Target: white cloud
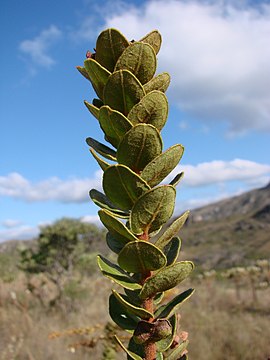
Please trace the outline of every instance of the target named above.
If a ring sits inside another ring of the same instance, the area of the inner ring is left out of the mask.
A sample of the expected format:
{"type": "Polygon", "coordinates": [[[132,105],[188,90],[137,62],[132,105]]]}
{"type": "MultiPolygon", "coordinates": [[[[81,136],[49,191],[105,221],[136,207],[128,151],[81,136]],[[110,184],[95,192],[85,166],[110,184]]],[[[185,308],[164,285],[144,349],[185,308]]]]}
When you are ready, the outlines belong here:
{"type": "Polygon", "coordinates": [[[89,200],[88,193],[91,188],[95,188],[99,189],[101,186],[101,177],[102,171],[96,171],[93,178],[78,179],[74,178],[66,180],[62,180],[56,177],[54,177],[35,183],[33,183],[26,179],[21,175],[17,173],[12,173],[6,176],[0,176],[0,196],[6,196],[30,202],[45,201],[52,200],[66,203],[75,202],[85,202],[89,200]]]}
{"type": "Polygon", "coordinates": [[[185,175],[183,179],[183,184],[188,187],[200,187],[215,184],[217,185],[232,181],[242,181],[251,184],[254,186],[261,186],[266,184],[270,174],[270,165],[257,163],[252,161],[240,159],[235,159],[231,161],[226,161],[216,160],[209,162],[201,163],[197,165],[178,165],[170,175],[168,179],[169,181],[179,172],[184,171],[185,175]]]}
{"type": "Polygon", "coordinates": [[[22,223],[20,220],[11,219],[7,219],[0,222],[0,226],[1,225],[5,228],[11,229],[19,226],[23,224],[22,223]]]}
{"type": "MultiPolygon", "coordinates": [[[[0,196],[9,197],[29,202],[48,201],[55,201],[67,203],[77,203],[89,201],[88,193],[91,188],[101,189],[102,170],[97,170],[92,178],[62,180],[56,177],[51,178],[35,183],[31,182],[18,173],[12,173],[6,176],[0,177],[0,196]]],[[[217,160],[196,165],[178,165],[166,180],[166,182],[170,181],[179,172],[184,171],[185,175],[183,180],[183,184],[188,187],[202,187],[213,184],[218,185],[232,181],[241,181],[254,187],[266,184],[270,173],[270,165],[258,163],[241,159],[236,159],[231,161],[222,161],[217,160]]]]}
{"type": "Polygon", "coordinates": [[[228,133],[232,135],[245,133],[250,130],[270,131],[270,49],[269,45],[270,31],[270,5],[260,3],[249,5],[242,1],[235,2],[229,1],[187,1],[169,0],[165,1],[153,0],[136,7],[131,5],[129,9],[124,8],[121,12],[118,8],[106,14],[105,27],[116,27],[130,39],[139,38],[152,29],[159,29],[163,37],[163,45],[159,58],[160,71],[169,71],[172,76],[170,95],[172,99],[181,109],[197,119],[213,124],[223,121],[228,125],[228,133]]]}
{"type": "Polygon", "coordinates": [[[8,240],[25,240],[34,238],[38,235],[39,231],[39,228],[37,227],[30,226],[26,225],[23,225],[8,229],[3,229],[5,230],[0,229],[0,242],[2,242],[8,240]]]}
{"type": "Polygon", "coordinates": [[[37,65],[48,68],[55,64],[55,61],[49,53],[50,47],[61,37],[62,33],[56,26],[52,25],[50,27],[44,30],[37,36],[35,38],[22,41],[19,45],[19,48],[21,52],[29,56],[34,64],[37,65]]]}
{"type": "Polygon", "coordinates": [[[100,219],[98,215],[87,215],[83,216],[80,220],[82,221],[80,222],[87,223],[94,223],[96,225],[101,225],[100,219]]]}
{"type": "MultiPolygon", "coordinates": [[[[9,240],[25,240],[32,239],[38,236],[40,232],[40,228],[51,225],[53,221],[40,222],[37,226],[32,226],[24,224],[18,220],[6,219],[0,223],[4,228],[0,228],[0,243],[9,240]]],[[[80,222],[90,223],[94,224],[98,226],[102,226],[98,215],[86,215],[80,218],[80,222]]]]}

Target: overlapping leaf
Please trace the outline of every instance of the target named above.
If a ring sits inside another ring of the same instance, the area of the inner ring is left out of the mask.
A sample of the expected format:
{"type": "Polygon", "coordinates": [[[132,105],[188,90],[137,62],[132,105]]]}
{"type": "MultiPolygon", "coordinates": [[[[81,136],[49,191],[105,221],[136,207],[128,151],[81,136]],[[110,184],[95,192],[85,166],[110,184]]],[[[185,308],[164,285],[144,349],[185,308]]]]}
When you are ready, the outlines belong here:
{"type": "Polygon", "coordinates": [[[99,154],[103,156],[107,159],[109,160],[116,161],[116,152],[112,149],[105,145],[92,138],[88,137],[86,140],[87,144],[91,147],[99,154]]]}
{"type": "Polygon", "coordinates": [[[138,103],[145,95],[144,89],[142,85],[139,81],[130,71],[126,70],[120,70],[112,73],[109,77],[104,88],[104,104],[109,106],[113,109],[120,111],[123,115],[127,116],[132,107],[138,103]]]}
{"type": "Polygon", "coordinates": [[[151,161],[142,171],[141,176],[151,187],[155,186],[165,179],[168,174],[175,168],[181,159],[184,149],[182,145],[178,144],[171,147],[151,161]]]}
{"type": "Polygon", "coordinates": [[[184,280],[185,278],[189,276],[192,271],[194,267],[193,263],[189,261],[182,261],[169,266],[162,269],[146,280],[141,291],[140,295],[142,299],[145,299],[153,296],[157,293],[168,290],[174,287],[184,280]]]}
{"type": "Polygon", "coordinates": [[[146,35],[141,39],[138,41],[147,43],[152,46],[156,54],[158,54],[159,51],[161,46],[162,41],[161,34],[156,30],[154,30],[152,31],[146,35]]]}
{"type": "Polygon", "coordinates": [[[91,189],[89,193],[90,197],[94,203],[98,206],[103,209],[109,210],[113,215],[122,218],[128,218],[129,216],[129,214],[128,213],[118,209],[113,203],[111,203],[109,199],[102,193],[95,189],[91,189]]]}
{"type": "Polygon", "coordinates": [[[175,235],[179,234],[178,233],[185,223],[189,215],[189,211],[187,211],[184,213],[171,224],[159,238],[156,242],[155,244],[161,249],[163,249],[175,235]]]}
{"type": "Polygon", "coordinates": [[[165,72],[160,74],[159,74],[151,79],[148,83],[144,84],[144,86],[143,87],[146,94],[154,90],[159,90],[157,91],[165,92],[167,89],[170,83],[170,77],[169,73],[165,72]]]}
{"type": "Polygon", "coordinates": [[[181,356],[186,349],[188,345],[189,341],[187,340],[177,346],[170,354],[166,356],[166,360],[180,360],[178,359],[184,360],[184,358],[186,359],[188,358],[184,357],[181,356]]]}
{"type": "Polygon", "coordinates": [[[154,126],[150,125],[142,124],[138,124],[131,128],[125,135],[119,145],[117,152],[117,159],[119,163],[127,166],[137,173],[138,173],[150,162],[159,155],[162,151],[162,140],[158,131],[154,126]]]}
{"type": "Polygon", "coordinates": [[[98,108],[92,104],[86,101],[84,101],[84,103],[91,114],[97,119],[99,118],[99,108],[98,108]]]}
{"type": "Polygon", "coordinates": [[[112,319],[119,327],[132,333],[136,327],[140,319],[136,316],[128,312],[124,306],[120,303],[119,302],[114,295],[115,294],[111,294],[109,298],[109,313],[112,319]]]}
{"type": "Polygon", "coordinates": [[[112,289],[113,294],[119,303],[130,313],[134,315],[139,317],[139,318],[147,320],[154,317],[154,315],[150,312],[146,310],[143,308],[136,306],[132,304],[127,301],[127,297],[125,295],[121,295],[115,291],[113,290],[112,289]]]}
{"type": "Polygon", "coordinates": [[[121,267],[127,271],[133,273],[145,273],[149,271],[156,270],[160,269],[166,265],[166,257],[162,251],[149,242],[139,240],[127,243],[121,251],[118,256],[118,262],[121,267]]]}
{"type": "Polygon", "coordinates": [[[100,125],[105,134],[110,140],[113,146],[117,147],[119,143],[122,139],[125,134],[132,128],[132,124],[122,113],[112,109],[108,106],[102,106],[99,111],[99,119],[100,125]]]}
{"type": "Polygon", "coordinates": [[[177,259],[180,251],[181,245],[181,239],[178,237],[173,237],[162,250],[165,255],[167,259],[167,265],[170,265],[174,263],[177,259]]]}
{"type": "Polygon", "coordinates": [[[156,311],[155,316],[157,318],[168,318],[175,314],[183,303],[189,298],[190,298],[193,293],[194,293],[194,289],[189,289],[178,295],[174,298],[168,303],[167,304],[162,306],[156,311]]]}
{"type": "Polygon", "coordinates": [[[118,265],[114,264],[107,259],[99,255],[97,258],[98,265],[104,276],[108,277],[116,283],[124,287],[125,288],[132,290],[140,289],[141,285],[135,282],[135,281],[131,276],[121,269],[118,265]]]}
{"type": "Polygon", "coordinates": [[[162,352],[166,351],[171,345],[173,341],[176,334],[177,328],[177,319],[175,315],[174,315],[169,319],[170,325],[171,323],[172,330],[171,335],[166,338],[161,340],[156,343],[157,351],[162,352]]]}
{"type": "Polygon", "coordinates": [[[110,166],[110,164],[100,157],[98,155],[94,150],[93,148],[89,148],[90,152],[99,165],[103,171],[107,169],[106,168],[110,166]]]}
{"type": "Polygon", "coordinates": [[[89,75],[88,74],[85,68],[80,66],[75,67],[77,68],[77,69],[81,74],[82,75],[88,80],[90,81],[89,75]]]}
{"type": "Polygon", "coordinates": [[[126,348],[119,338],[116,335],[115,338],[117,342],[120,346],[126,353],[128,356],[128,360],[143,360],[143,358],[130,350],[126,348]]]}
{"type": "Polygon", "coordinates": [[[107,197],[117,206],[122,210],[130,210],[137,199],[149,189],[150,189],[149,185],[139,176],[129,168],[123,165],[113,165],[104,170],[103,183],[103,188],[107,197]]]}
{"type": "Polygon", "coordinates": [[[98,62],[107,69],[112,72],[118,59],[122,53],[125,49],[125,48],[129,46],[129,41],[116,29],[111,28],[105,30],[101,32],[97,39],[96,46],[96,52],[95,57],[98,62]]]}
{"type": "Polygon", "coordinates": [[[166,185],[162,185],[148,191],[139,198],[135,203],[132,209],[130,217],[130,224],[132,232],[138,235],[144,233],[150,233],[160,228],[163,224],[167,222],[172,215],[174,209],[176,192],[174,187],[166,185]]]}
{"type": "Polygon", "coordinates": [[[130,241],[134,242],[134,241],[138,239],[133,234],[123,223],[123,222],[119,221],[110,211],[103,209],[98,212],[100,219],[103,224],[110,232],[114,238],[121,241],[125,241],[127,243],[130,241]]]}
{"type": "Polygon", "coordinates": [[[111,74],[108,70],[101,66],[98,62],[93,59],[89,58],[84,61],[84,66],[86,70],[93,87],[96,93],[101,100],[103,100],[103,91],[104,87],[107,82],[108,79],[111,74]]]}
{"type": "Polygon", "coordinates": [[[159,131],[162,129],[166,122],[168,115],[168,103],[166,95],[160,91],[155,90],[150,92],[145,96],[141,100],[141,101],[132,108],[128,115],[128,119],[135,125],[139,123],[144,123],[151,124],[156,127],[159,131]]]}
{"type": "Polygon", "coordinates": [[[183,177],[184,176],[184,172],[180,172],[182,173],[179,173],[171,180],[170,185],[174,186],[175,187],[177,186],[183,177]]]}
{"type": "Polygon", "coordinates": [[[155,73],[157,65],[156,55],[153,47],[146,43],[142,42],[134,42],[127,47],[123,52],[116,63],[114,71],[121,70],[128,70],[134,74],[141,84],[144,84],[150,81],[153,77],[155,73]]]}

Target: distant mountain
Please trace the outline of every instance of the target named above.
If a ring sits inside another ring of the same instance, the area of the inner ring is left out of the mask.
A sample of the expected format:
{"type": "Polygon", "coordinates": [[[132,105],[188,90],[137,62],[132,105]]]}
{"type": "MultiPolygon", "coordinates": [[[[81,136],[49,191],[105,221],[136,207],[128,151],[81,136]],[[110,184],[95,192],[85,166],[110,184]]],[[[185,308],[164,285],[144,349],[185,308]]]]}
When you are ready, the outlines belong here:
{"type": "Polygon", "coordinates": [[[250,191],[238,196],[223,200],[198,209],[193,210],[186,225],[180,232],[180,236],[183,240],[183,249],[185,257],[191,258],[199,267],[208,268],[221,268],[239,265],[249,264],[252,260],[260,258],[270,258],[270,183],[266,187],[250,191]]]}
{"type": "MultiPolygon", "coordinates": [[[[263,188],[253,190],[240,195],[199,208],[192,211],[186,225],[181,230],[179,235],[182,240],[182,249],[180,253],[180,258],[184,260],[190,259],[194,261],[198,268],[208,269],[213,268],[220,269],[233,266],[244,265],[250,264],[253,260],[263,258],[270,258],[270,184],[263,188]]],[[[35,245],[36,241],[8,241],[0,244],[0,253],[12,254],[16,254],[18,247],[31,247],[35,245]]],[[[93,251],[101,251],[104,255],[108,249],[105,241],[100,244],[93,243],[93,251]]]]}
{"type": "Polygon", "coordinates": [[[245,193],[241,195],[226,199],[203,207],[197,209],[192,212],[190,220],[195,221],[219,220],[233,216],[237,215],[254,215],[258,212],[263,211],[263,209],[270,206],[270,182],[267,186],[262,188],[253,190],[245,193]]]}

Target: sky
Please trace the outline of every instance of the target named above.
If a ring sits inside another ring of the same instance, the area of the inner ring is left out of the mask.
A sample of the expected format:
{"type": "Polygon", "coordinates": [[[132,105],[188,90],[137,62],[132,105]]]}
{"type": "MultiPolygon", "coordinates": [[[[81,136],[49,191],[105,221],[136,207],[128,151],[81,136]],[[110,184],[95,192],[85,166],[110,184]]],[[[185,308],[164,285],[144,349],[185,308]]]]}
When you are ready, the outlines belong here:
{"type": "Polygon", "coordinates": [[[83,100],[92,101],[94,94],[89,83],[76,70],[76,65],[83,65],[86,51],[94,49],[97,36],[103,30],[110,27],[118,28],[129,40],[138,40],[153,29],[158,29],[162,35],[163,43],[158,58],[158,72],[169,71],[172,80],[167,93],[170,109],[167,124],[162,131],[164,150],[177,143],[184,145],[185,151],[181,162],[168,179],[182,170],[186,174],[179,185],[175,213],[205,205],[249,190],[267,185],[270,173],[270,46],[270,1],[247,1],[243,0],[227,1],[170,0],[136,1],[46,0],[2,0],[0,7],[1,50],[0,67],[0,242],[11,239],[28,239],[37,235],[40,227],[63,217],[79,218],[83,221],[97,222],[97,207],[89,200],[88,191],[93,188],[101,190],[102,172],[89,152],[85,139],[90,136],[103,142],[103,135],[98,123],[83,104],[83,100]]]}

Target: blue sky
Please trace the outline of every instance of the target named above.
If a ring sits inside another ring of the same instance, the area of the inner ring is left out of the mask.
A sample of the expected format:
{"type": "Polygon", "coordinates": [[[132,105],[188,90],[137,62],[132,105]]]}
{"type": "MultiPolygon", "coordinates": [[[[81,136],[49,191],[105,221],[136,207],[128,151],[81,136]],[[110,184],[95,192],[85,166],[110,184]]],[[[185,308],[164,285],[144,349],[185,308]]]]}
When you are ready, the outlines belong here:
{"type": "Polygon", "coordinates": [[[91,188],[100,188],[101,172],[89,152],[84,138],[91,136],[103,142],[102,133],[97,122],[90,114],[83,104],[84,99],[91,101],[94,94],[88,83],[76,70],[74,66],[83,64],[86,51],[95,47],[95,40],[100,31],[108,27],[116,27],[130,39],[138,39],[153,29],[158,29],[163,37],[163,45],[158,58],[158,72],[168,71],[173,79],[167,94],[170,106],[169,119],[163,131],[164,149],[176,143],[185,145],[185,153],[177,170],[185,171],[185,178],[178,188],[176,212],[195,207],[265,185],[269,182],[270,166],[269,152],[270,114],[270,50],[269,46],[270,30],[270,1],[192,1],[186,0],[122,1],[106,2],[101,5],[97,1],[83,0],[33,1],[6,0],[1,3],[1,59],[0,117],[1,121],[0,164],[0,241],[15,238],[30,238],[38,233],[38,227],[65,216],[80,218],[84,221],[96,221],[97,208],[89,201],[88,192],[91,188]]]}

